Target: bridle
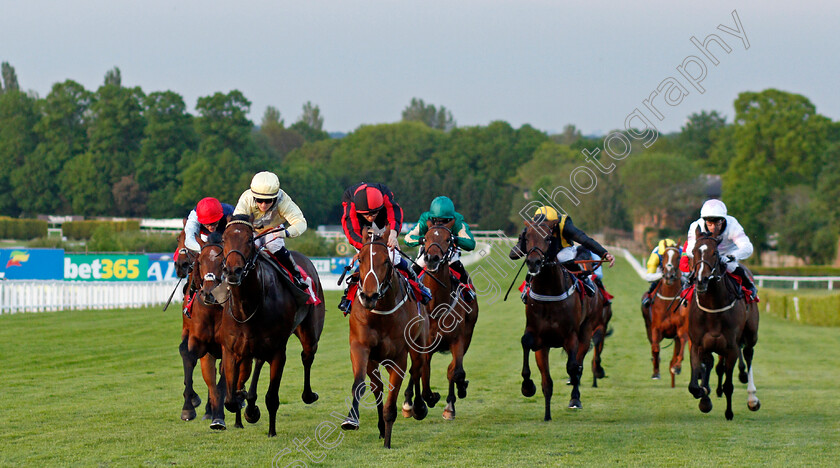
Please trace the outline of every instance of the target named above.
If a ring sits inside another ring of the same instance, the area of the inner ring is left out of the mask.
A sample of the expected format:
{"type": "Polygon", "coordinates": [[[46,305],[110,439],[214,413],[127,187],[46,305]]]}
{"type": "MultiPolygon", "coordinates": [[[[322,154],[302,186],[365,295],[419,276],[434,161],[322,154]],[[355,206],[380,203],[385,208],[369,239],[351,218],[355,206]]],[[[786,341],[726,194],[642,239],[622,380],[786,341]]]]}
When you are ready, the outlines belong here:
{"type": "MultiPolygon", "coordinates": [[[[223,278],[217,278],[214,273],[207,273],[200,281],[212,281],[214,284],[214,289],[223,283],[223,278]]],[[[220,249],[220,254],[223,254],[223,245],[218,243],[208,243],[201,247],[201,253],[207,248],[215,247],[220,249]]],[[[224,301],[220,302],[218,300],[214,295],[213,298],[215,304],[220,305],[228,301],[230,297],[229,295],[224,301]]],[[[198,288],[199,292],[202,296],[202,300],[206,299],[206,295],[203,295],[203,288],[198,288]]],[[[198,272],[200,273],[200,262],[198,272]]]]}
{"type": "MultiPolygon", "coordinates": [[[[698,288],[702,281],[701,276],[704,268],[708,267],[711,272],[707,278],[707,282],[717,282],[721,280],[722,276],[720,272],[720,257],[716,244],[713,250],[714,259],[710,262],[702,258],[696,261],[692,269],[692,276],[695,278],[698,288]]],[[[712,236],[704,236],[697,240],[709,240],[716,241],[712,236]]],[[[707,250],[700,247],[701,252],[707,250]]],[[[708,247],[705,243],[703,247],[708,247]]]]}
{"type": "Polygon", "coordinates": [[[228,251],[224,258],[224,262],[226,266],[231,254],[237,254],[246,262],[238,282],[234,283],[229,282],[230,285],[237,286],[241,283],[241,279],[247,275],[255,266],[257,258],[253,235],[252,235],[254,228],[250,222],[243,220],[232,220],[227,225],[226,229],[231,227],[232,225],[241,224],[246,226],[251,229],[251,233],[248,236],[248,244],[250,248],[250,255],[246,255],[238,249],[232,249],[228,251]]]}
{"type": "MultiPolygon", "coordinates": [[[[557,245],[560,241],[549,232],[544,239],[548,246],[545,250],[537,246],[535,246],[528,250],[525,255],[526,259],[531,253],[536,252],[540,255],[540,262],[538,266],[538,271],[547,266],[557,264],[556,254],[557,256],[557,245]]],[[[540,223],[541,229],[544,225],[544,223],[540,223]]]]}
{"type": "MultiPolygon", "coordinates": [[[[434,270],[426,268],[428,271],[435,272],[439,267],[442,264],[448,263],[455,251],[454,237],[453,237],[452,232],[449,228],[443,225],[434,225],[428,229],[426,236],[429,236],[433,230],[444,230],[449,234],[448,245],[445,249],[439,242],[432,242],[431,244],[425,245],[426,238],[424,236],[424,248],[425,252],[424,254],[427,258],[432,247],[437,247],[441,252],[441,258],[440,263],[436,266],[434,270]]],[[[426,259],[426,263],[428,264],[428,259],[426,259]]],[[[437,233],[435,233],[436,237],[437,233]]]]}
{"type": "MultiPolygon", "coordinates": [[[[368,276],[372,275],[377,284],[377,289],[371,298],[375,301],[377,301],[383,297],[391,287],[391,278],[393,274],[394,266],[387,254],[388,250],[388,245],[385,243],[377,240],[373,240],[362,245],[362,250],[367,246],[379,245],[384,247],[386,252],[386,263],[388,268],[382,282],[373,268],[373,249],[369,247],[371,266],[364,279],[360,277],[359,284],[362,285],[368,276]]],[[[360,286],[357,294],[361,294],[362,289],[360,286]]]]}

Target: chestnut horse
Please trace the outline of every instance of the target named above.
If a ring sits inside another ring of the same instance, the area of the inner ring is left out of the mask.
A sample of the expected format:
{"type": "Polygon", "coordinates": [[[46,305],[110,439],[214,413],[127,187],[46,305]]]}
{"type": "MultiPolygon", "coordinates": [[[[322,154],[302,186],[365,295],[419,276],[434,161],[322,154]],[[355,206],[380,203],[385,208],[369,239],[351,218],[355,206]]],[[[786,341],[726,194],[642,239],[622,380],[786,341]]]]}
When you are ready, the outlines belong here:
{"type": "Polygon", "coordinates": [[[360,236],[366,240],[358,254],[360,277],[357,297],[353,300],[349,316],[349,334],[350,350],[354,379],[352,387],[352,406],[341,427],[345,430],[355,430],[359,428],[359,401],[365,391],[365,373],[371,378],[371,389],[377,405],[379,435],[384,441],[384,448],[390,448],[393,425],[397,415],[397,400],[407,364],[407,357],[411,355],[411,364],[409,386],[413,386],[416,396],[410,410],[415,419],[422,420],[429,413],[420,392],[420,382],[427,356],[423,351],[428,342],[428,317],[424,308],[413,301],[412,292],[391,261],[389,248],[383,239],[387,239],[390,231],[387,227],[382,230],[364,227],[360,236]],[[387,402],[383,403],[384,382],[380,378],[379,365],[385,366],[390,375],[387,402]]]}
{"type": "MultiPolygon", "coordinates": [[[[225,388],[223,375],[216,382],[216,360],[222,357],[221,338],[220,334],[222,307],[216,301],[211,291],[220,284],[217,279],[221,273],[222,255],[221,234],[213,233],[206,244],[198,238],[199,244],[203,244],[200,252],[195,258],[194,264],[189,267],[188,291],[185,295],[182,328],[182,341],[179,348],[183,363],[185,379],[184,403],[181,418],[186,421],[196,418],[195,406],[200,405],[200,400],[193,390],[193,372],[198,360],[201,360],[201,371],[209,392],[208,400],[203,419],[211,419],[210,429],[225,430],[223,401],[225,388]]],[[[246,361],[241,364],[238,389],[243,387],[251,372],[251,361],[246,361]]],[[[251,383],[251,392],[256,392],[257,378],[262,362],[257,362],[257,370],[251,383]]],[[[235,427],[242,428],[240,409],[237,409],[235,427]]],[[[179,239],[179,247],[183,247],[183,231],[179,239]]]]}
{"type": "Polygon", "coordinates": [[[479,308],[476,299],[468,304],[461,296],[463,285],[450,272],[449,263],[450,257],[458,250],[451,230],[455,221],[453,220],[446,224],[434,225],[429,221],[429,228],[423,239],[424,247],[424,260],[426,264],[423,282],[432,291],[432,299],[427,306],[431,310],[429,328],[430,348],[427,360],[431,361],[432,353],[449,351],[453,357],[447,372],[449,385],[443,417],[446,421],[455,419],[456,385],[458,390],[457,398],[466,398],[468,383],[463,366],[463,360],[471,341],[478,315],[479,308]]]}
{"type": "Polygon", "coordinates": [[[577,279],[557,261],[556,256],[559,250],[559,220],[548,221],[540,220],[527,223],[525,234],[525,263],[531,276],[531,287],[525,308],[526,318],[525,332],[521,340],[523,351],[522,385],[521,392],[527,397],[535,395],[536,389],[530,377],[529,353],[532,349],[542,377],[542,389],[545,400],[545,421],[551,420],[550,402],[553,391],[553,383],[549,369],[549,348],[563,347],[567,355],[566,369],[572,389],[569,408],[577,409],[581,408],[579,385],[583,370],[583,361],[589,349],[592,336],[592,312],[581,299],[576,287],[577,279]]]}
{"type": "MultiPolygon", "coordinates": [[[[308,258],[297,252],[292,252],[295,261],[312,280],[311,286],[320,303],[298,305],[291,280],[280,273],[274,261],[258,251],[254,241],[254,228],[247,216],[238,215],[228,223],[223,235],[224,279],[230,294],[222,313],[223,362],[226,384],[225,408],[233,412],[242,405],[235,392],[242,363],[256,358],[270,363],[270,379],[265,398],[266,407],[269,412],[269,437],[276,436],[276,415],[279,404],[278,391],[286,359],[286,347],[290,336],[293,332],[300,340],[302,347],[301,357],[304,369],[304,388],[301,399],[307,404],[312,404],[319,396],[310,389],[310,373],[324,323],[325,309],[320,281],[314,266],[308,258]]],[[[256,395],[249,392],[245,419],[259,418],[259,413],[253,414],[249,412],[256,395]]]]}
{"type": "MultiPolygon", "coordinates": [[[[608,326],[612,316],[611,304],[602,293],[599,286],[594,296],[584,298],[583,302],[588,303],[592,314],[592,342],[593,356],[591,365],[593,376],[593,389],[598,387],[597,381],[606,377],[605,371],[601,365],[602,359],[602,355],[606,337],[612,333],[608,326]]],[[[576,263],[579,263],[583,274],[593,275],[593,281],[595,281],[594,271],[598,262],[591,260],[590,251],[578,245],[576,257],[576,263]]]]}
{"type": "Polygon", "coordinates": [[[712,353],[717,353],[722,359],[721,367],[726,376],[721,389],[727,399],[726,420],[733,420],[731,399],[734,388],[732,378],[734,367],[742,354],[746,364],[746,372],[741,373],[740,378],[743,383],[747,383],[748,396],[747,407],[754,412],[760,408],[752,373],[752,363],[754,348],[758,338],[758,309],[755,303],[747,304],[743,299],[739,299],[737,289],[726,277],[725,266],[717,249],[721,239],[710,234],[703,234],[697,226],[695,233],[697,239],[693,250],[695,283],[694,298],[688,304],[688,324],[692,373],[688,391],[699,400],[699,409],[706,414],[712,409],[709,380],[714,361],[712,353]]]}
{"type": "Polygon", "coordinates": [[[663,251],[661,266],[663,274],[654,291],[654,296],[649,307],[642,306],[642,313],[646,328],[647,336],[651,346],[653,369],[652,379],[660,379],[660,342],[664,339],[673,339],[674,349],[673,356],[670,362],[671,388],[675,388],[675,375],[680,373],[684,355],[685,344],[688,343],[688,332],[687,309],[682,306],[682,300],[680,296],[682,289],[681,275],[679,271],[680,252],[677,247],[671,246],[663,251]]]}

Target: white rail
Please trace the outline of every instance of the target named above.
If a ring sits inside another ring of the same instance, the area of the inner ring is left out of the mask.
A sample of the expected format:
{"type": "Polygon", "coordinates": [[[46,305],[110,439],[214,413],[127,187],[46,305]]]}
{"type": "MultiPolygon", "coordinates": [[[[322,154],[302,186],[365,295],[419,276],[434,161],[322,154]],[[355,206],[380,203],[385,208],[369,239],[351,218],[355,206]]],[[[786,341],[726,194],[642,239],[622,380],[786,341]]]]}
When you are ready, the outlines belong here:
{"type": "MultiPolygon", "coordinates": [[[[74,309],[96,309],[142,307],[165,303],[175,287],[177,281],[143,282],[112,282],[104,283],[64,281],[8,280],[0,282],[0,314],[23,312],[31,312],[54,311],[74,309]]],[[[182,288],[178,287],[172,302],[177,305],[182,299],[182,288]]]]}

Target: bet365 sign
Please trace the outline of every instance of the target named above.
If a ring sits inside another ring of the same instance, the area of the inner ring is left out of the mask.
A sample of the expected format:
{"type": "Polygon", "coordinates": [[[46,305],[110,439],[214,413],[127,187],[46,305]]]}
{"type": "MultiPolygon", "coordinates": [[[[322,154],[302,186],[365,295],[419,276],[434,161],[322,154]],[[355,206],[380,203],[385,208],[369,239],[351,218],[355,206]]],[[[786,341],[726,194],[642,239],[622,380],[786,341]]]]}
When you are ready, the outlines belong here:
{"type": "Polygon", "coordinates": [[[147,255],[106,255],[86,254],[84,255],[65,255],[64,262],[64,279],[79,281],[146,281],[149,261],[147,255]]]}

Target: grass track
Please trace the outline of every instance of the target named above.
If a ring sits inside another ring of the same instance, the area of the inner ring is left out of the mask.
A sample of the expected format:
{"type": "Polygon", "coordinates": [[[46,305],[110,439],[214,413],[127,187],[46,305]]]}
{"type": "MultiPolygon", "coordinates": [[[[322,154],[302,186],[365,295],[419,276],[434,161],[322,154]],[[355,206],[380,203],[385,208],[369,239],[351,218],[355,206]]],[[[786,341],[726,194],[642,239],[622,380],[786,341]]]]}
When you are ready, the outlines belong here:
{"type": "MultiPolygon", "coordinates": [[[[637,303],[646,285],[622,259],[604,280],[616,297],[612,326],[616,332],[607,341],[603,362],[608,376],[593,390],[588,355],[582,391],[583,411],[567,411],[570,389],[565,384],[565,358],[557,349],[550,355],[555,387],[551,422],[542,422],[543,402],[537,369],[531,360],[538,391],[533,399],[520,395],[521,336],[524,323],[523,307],[517,297],[493,303],[483,296],[475,338],[464,363],[470,386],[468,399],[458,401],[456,422],[444,422],[440,403],[423,422],[398,418],[394,427],[393,450],[384,450],[377,434],[375,410],[362,410],[360,431],[332,434],[327,440],[343,437],[337,447],[326,451],[314,441],[315,430],[322,421],[333,421],[330,412],[346,413],[345,401],[352,381],[345,320],[336,309],[337,293],[328,293],[327,324],[313,368],[313,388],[322,398],[310,407],[301,403],[302,377],[298,342],[292,337],[280,395],[277,438],[267,438],[267,412],[261,395],[262,420],[241,430],[232,429],[232,415],[228,415],[228,431],[212,432],[205,421],[181,422],[183,378],[178,348],[180,329],[179,308],[87,311],[0,316],[0,376],[4,385],[0,442],[0,466],[252,466],[287,465],[299,459],[315,466],[301,451],[274,457],[309,437],[308,447],[321,466],[549,466],[574,465],[715,466],[719,465],[832,466],[840,456],[840,351],[840,334],[837,329],[794,325],[763,314],[755,360],[755,375],[762,409],[754,414],[746,409],[746,386],[737,383],[733,398],[734,422],[723,419],[724,400],[714,398],[714,410],[704,416],[687,390],[687,371],[677,378],[677,389],[670,389],[667,380],[651,381],[650,350],[637,303]]],[[[436,390],[445,393],[445,368],[451,357],[441,354],[434,357],[432,383],[436,390]]],[[[197,368],[195,375],[197,391],[205,398],[206,390],[197,368]]],[[[511,278],[495,278],[504,290],[511,278]]],[[[266,370],[259,393],[264,394],[268,374],[266,370]]],[[[662,350],[666,367],[672,349],[662,350]]]]}

